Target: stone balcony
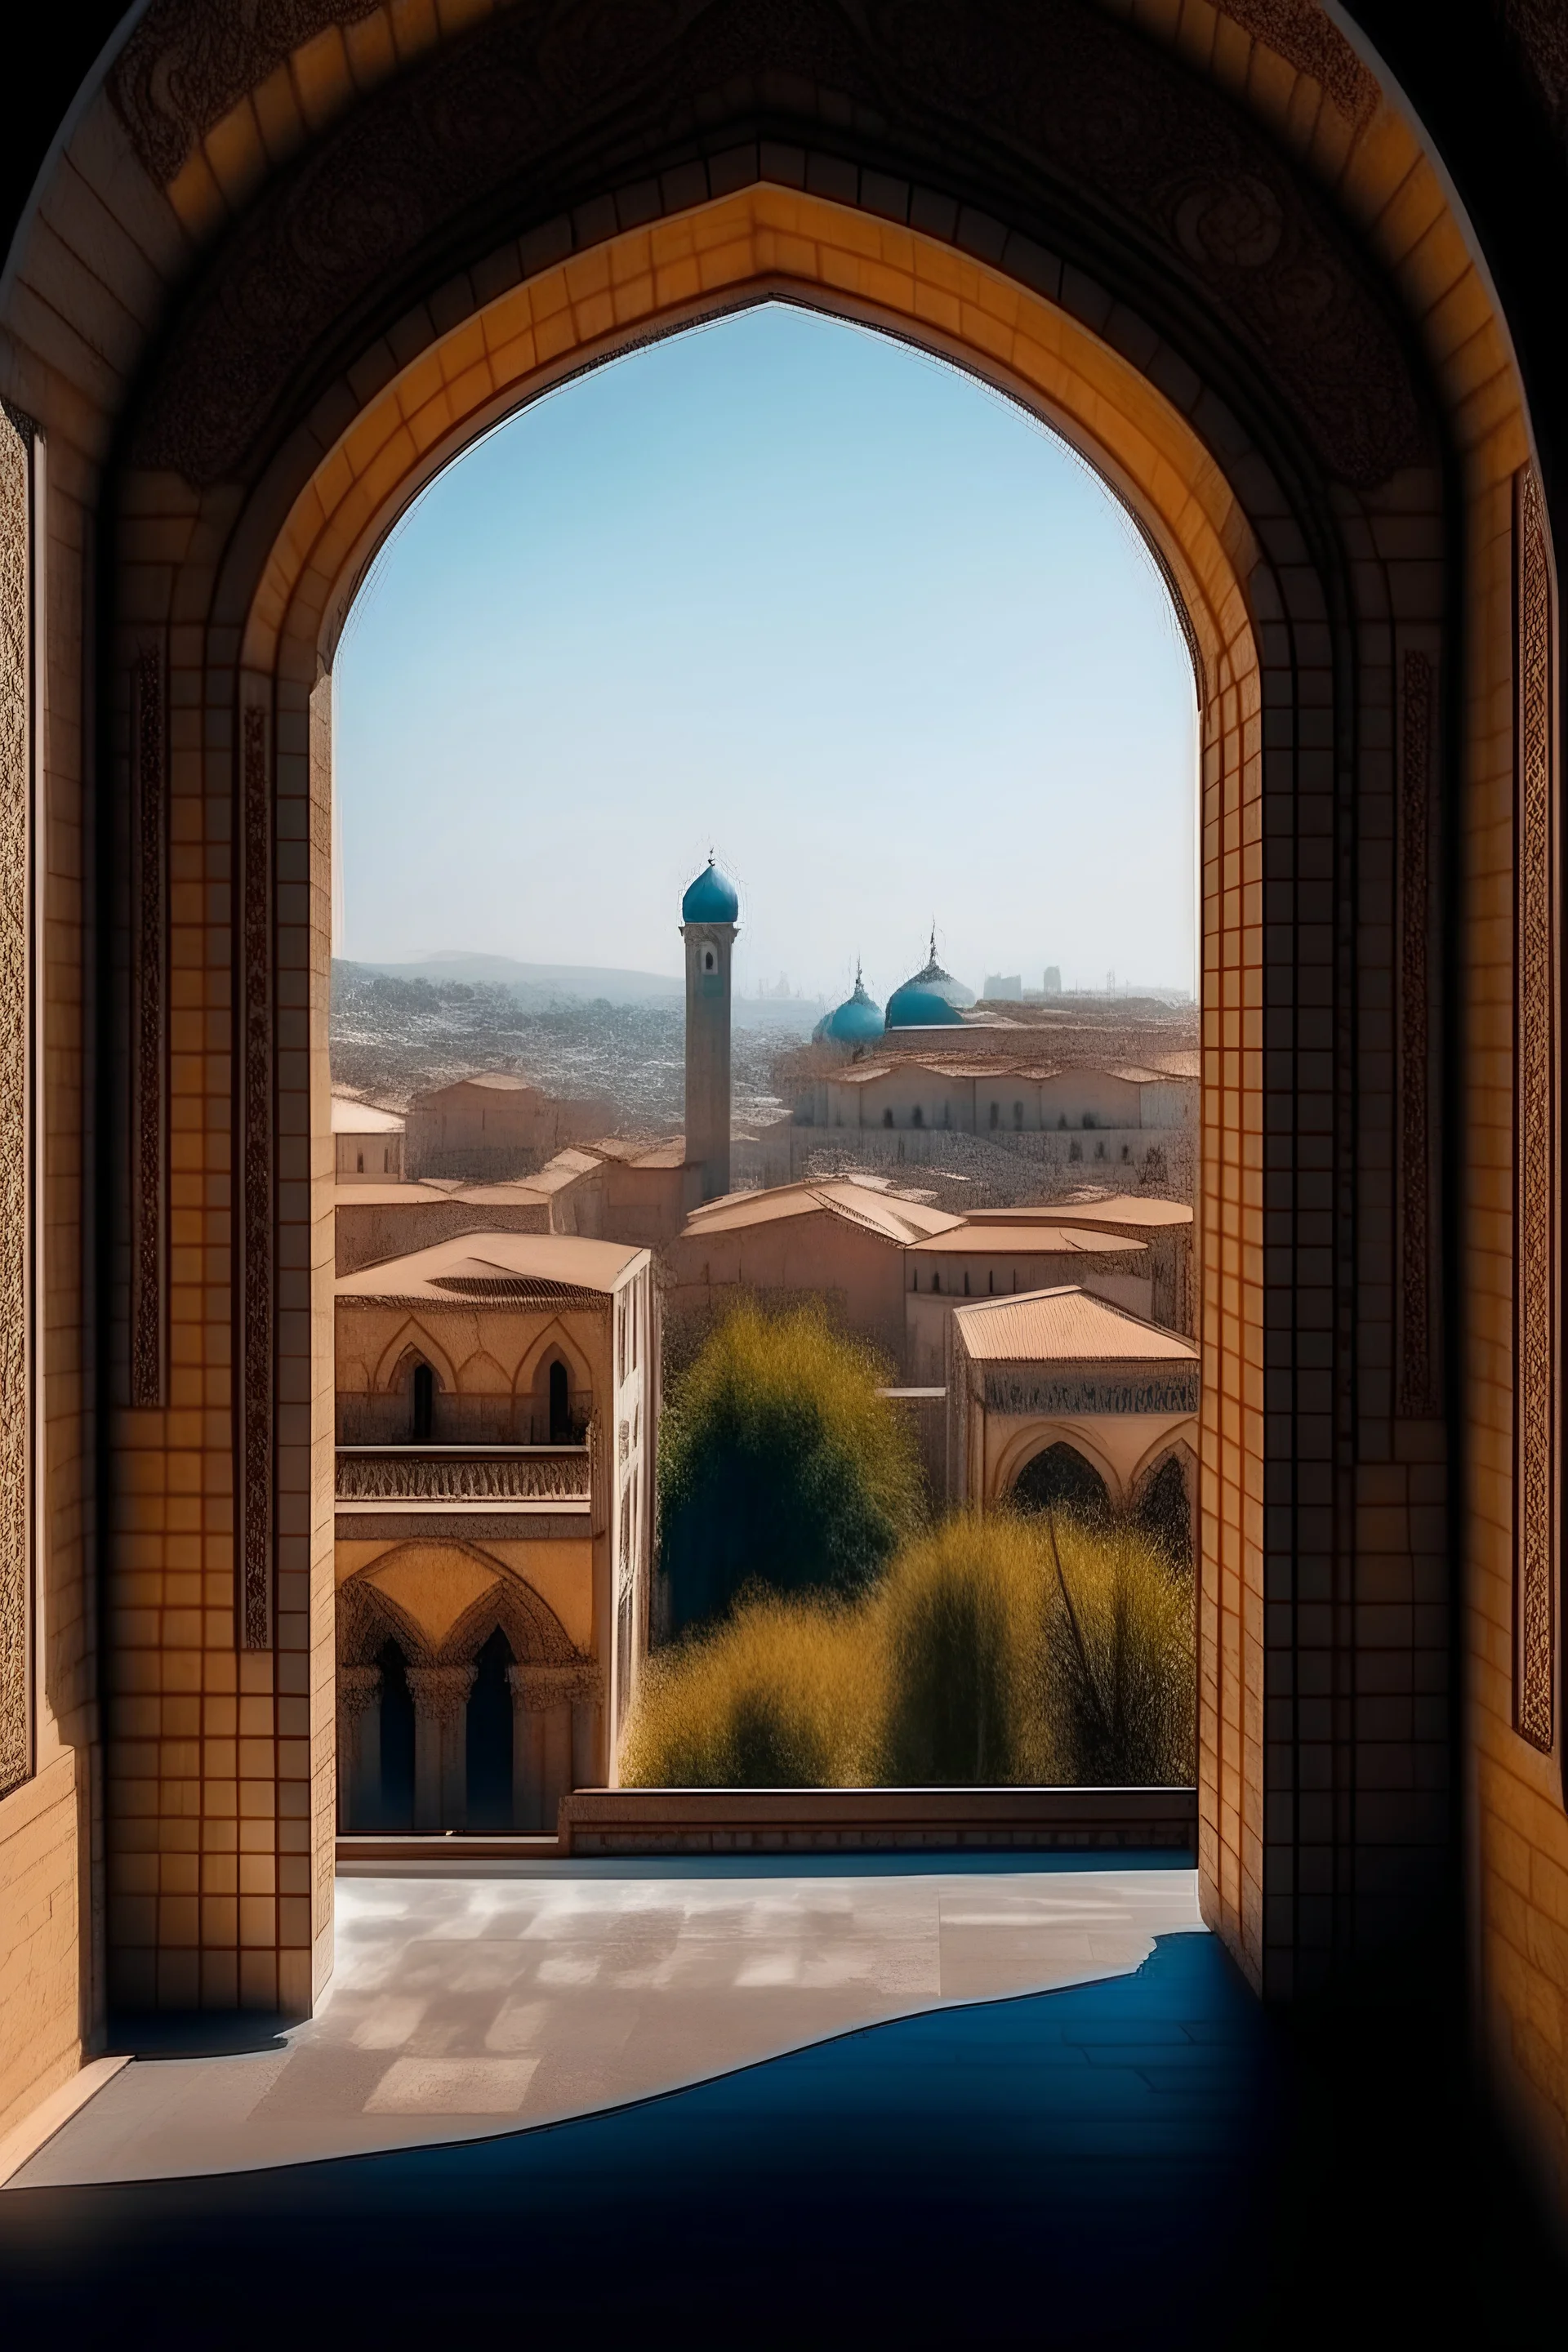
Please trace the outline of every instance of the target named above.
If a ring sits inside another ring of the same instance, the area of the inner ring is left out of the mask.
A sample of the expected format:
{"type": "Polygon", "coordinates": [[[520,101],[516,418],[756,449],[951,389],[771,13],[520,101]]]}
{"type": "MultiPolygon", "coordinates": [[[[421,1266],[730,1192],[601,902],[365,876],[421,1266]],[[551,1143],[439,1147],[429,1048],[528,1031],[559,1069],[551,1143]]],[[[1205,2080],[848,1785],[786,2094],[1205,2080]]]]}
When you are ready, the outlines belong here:
{"type": "Polygon", "coordinates": [[[539,1446],[407,1444],[377,1446],[341,1445],[336,1450],[336,1499],[339,1506],[424,1503],[435,1505],[587,1505],[591,1491],[590,1446],[585,1444],[539,1446]]]}

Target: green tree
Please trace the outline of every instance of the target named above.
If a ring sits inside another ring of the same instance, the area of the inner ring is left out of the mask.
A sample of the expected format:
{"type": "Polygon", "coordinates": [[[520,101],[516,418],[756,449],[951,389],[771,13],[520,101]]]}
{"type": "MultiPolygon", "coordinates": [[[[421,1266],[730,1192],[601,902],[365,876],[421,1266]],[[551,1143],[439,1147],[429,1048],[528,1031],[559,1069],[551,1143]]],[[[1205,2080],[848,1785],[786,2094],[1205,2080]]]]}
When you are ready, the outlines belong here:
{"type": "Polygon", "coordinates": [[[754,1583],[782,1592],[823,1591],[847,1597],[869,1585],[921,1515],[921,1475],[912,1433],[877,1391],[881,1368],[870,1351],[832,1332],[821,1312],[800,1308],[772,1318],[748,1305],[734,1311],[709,1339],[670,1395],[661,1434],[659,1502],[661,1568],[668,1580],[673,1631],[723,1615],[744,1586],[754,1583]]]}

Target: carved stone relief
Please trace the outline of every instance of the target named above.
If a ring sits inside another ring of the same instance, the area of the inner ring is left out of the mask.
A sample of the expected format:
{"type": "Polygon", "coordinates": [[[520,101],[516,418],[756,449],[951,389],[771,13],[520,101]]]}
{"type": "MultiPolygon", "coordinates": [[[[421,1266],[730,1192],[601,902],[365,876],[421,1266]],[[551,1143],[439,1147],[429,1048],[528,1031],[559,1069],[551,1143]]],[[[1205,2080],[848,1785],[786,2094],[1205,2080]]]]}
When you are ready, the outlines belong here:
{"type": "Polygon", "coordinates": [[[1515,1163],[1516,1724],[1522,1737],[1544,1752],[1553,1741],[1557,1469],[1556,1244],[1557,1119],[1554,1009],[1557,975],[1552,589],[1542,499],[1533,467],[1525,467],[1516,482],[1516,888],[1515,1163]]]}
{"type": "Polygon", "coordinates": [[[163,1382],[163,1191],[166,1162],[164,1077],[166,934],[165,865],[167,761],[164,670],[162,651],[149,649],[138,657],[132,679],[134,854],[132,1043],[132,1204],[130,1389],[132,1406],[151,1409],[162,1403],[163,1382]]]}
{"type": "Polygon", "coordinates": [[[251,706],[242,713],[242,979],[240,1222],[243,1243],[240,1368],[240,1640],[245,1649],[270,1649],[272,1639],[274,1352],[272,1288],[274,1238],[272,1165],[273,1060],[271,915],[271,795],[266,712],[251,706]]]}
{"type": "Polygon", "coordinates": [[[1402,669],[1399,817],[1399,1113],[1400,1221],[1399,1278],[1400,1344],[1399,1411],[1409,1415],[1429,1415],[1436,1411],[1432,1298],[1436,1236],[1432,1210],[1432,1144],[1430,1117],[1431,1004],[1429,982],[1431,795],[1436,718],[1434,663],[1423,650],[1406,650],[1402,669]]]}
{"type": "MultiPolygon", "coordinates": [[[[1428,435],[1394,322],[1334,218],[1243,111],[1162,51],[1080,0],[1043,10],[1017,0],[978,0],[960,10],[937,0],[657,0],[633,10],[582,0],[572,5],[511,7],[364,100],[270,187],[220,251],[172,335],[135,436],[136,460],[205,485],[250,470],[345,318],[377,301],[406,303],[420,273],[447,274],[453,232],[479,210],[523,226],[564,211],[565,192],[650,180],[663,152],[689,174],[703,122],[778,117],[777,90],[796,92],[795,137],[842,148],[845,123],[877,121],[879,150],[919,160],[973,152],[1026,227],[1057,191],[1069,219],[1133,242],[1156,278],[1186,282],[1269,374],[1331,474],[1366,487],[1428,454],[1428,435]]],[[[561,224],[568,248],[614,227],[612,206],[561,224]]]]}
{"type": "Polygon", "coordinates": [[[332,25],[350,25],[374,14],[381,0],[226,0],[222,6],[200,0],[152,0],[121,53],[109,78],[109,92],[143,168],[161,184],[173,181],[200,140],[244,96],[297,48],[332,25]]]}
{"type": "Polygon", "coordinates": [[[0,1795],[19,1783],[33,1769],[30,1687],[31,1604],[29,1362],[28,1061],[29,787],[32,753],[30,631],[32,429],[27,423],[0,404],[0,1795]]]}
{"type": "Polygon", "coordinates": [[[1377,81],[1344,36],[1314,0],[1215,0],[1220,11],[1302,73],[1316,80],[1337,109],[1352,121],[1363,125],[1376,110],[1380,94],[1377,81]]]}

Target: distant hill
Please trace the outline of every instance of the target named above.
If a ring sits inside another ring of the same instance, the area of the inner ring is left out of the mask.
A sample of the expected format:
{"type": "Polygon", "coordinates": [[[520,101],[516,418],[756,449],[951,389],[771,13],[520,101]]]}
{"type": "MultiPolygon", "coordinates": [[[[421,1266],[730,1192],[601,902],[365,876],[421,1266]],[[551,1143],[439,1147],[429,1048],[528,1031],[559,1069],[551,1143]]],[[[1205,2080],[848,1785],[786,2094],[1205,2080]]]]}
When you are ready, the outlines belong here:
{"type": "Polygon", "coordinates": [[[681,978],[617,968],[524,962],[502,956],[445,950],[416,961],[391,963],[359,963],[344,968],[405,981],[506,987],[522,1001],[538,1004],[563,999],[627,1005],[682,1001],[685,984],[681,978]]]}

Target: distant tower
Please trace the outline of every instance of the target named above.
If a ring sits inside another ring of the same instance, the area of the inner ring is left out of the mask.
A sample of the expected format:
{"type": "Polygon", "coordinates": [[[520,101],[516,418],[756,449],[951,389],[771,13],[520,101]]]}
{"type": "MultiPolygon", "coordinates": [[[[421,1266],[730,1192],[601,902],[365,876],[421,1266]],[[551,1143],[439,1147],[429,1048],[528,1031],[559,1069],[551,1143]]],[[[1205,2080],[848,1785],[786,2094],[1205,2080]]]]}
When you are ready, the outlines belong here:
{"type": "Polygon", "coordinates": [[[710,856],[709,865],[686,891],[682,903],[682,929],[686,950],[685,1110],[686,1160],[702,1163],[702,1199],[714,1199],[730,1191],[731,960],[739,909],[738,894],[710,856]]]}

